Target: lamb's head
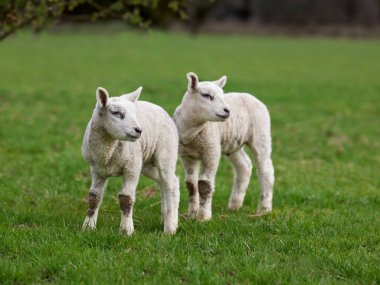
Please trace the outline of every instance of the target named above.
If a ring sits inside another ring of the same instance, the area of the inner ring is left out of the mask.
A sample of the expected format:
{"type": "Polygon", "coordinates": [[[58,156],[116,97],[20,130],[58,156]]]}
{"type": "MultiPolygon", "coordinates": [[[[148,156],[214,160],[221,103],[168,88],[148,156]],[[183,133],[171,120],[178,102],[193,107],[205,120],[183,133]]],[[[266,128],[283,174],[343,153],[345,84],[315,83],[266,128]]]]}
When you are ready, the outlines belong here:
{"type": "Polygon", "coordinates": [[[191,108],[192,111],[197,118],[203,122],[210,121],[223,121],[230,117],[230,111],[228,107],[224,101],[224,93],[223,88],[226,83],[227,77],[223,76],[219,79],[215,81],[207,81],[199,82],[198,78],[196,74],[192,72],[187,74],[188,82],[188,88],[187,93],[185,97],[187,108],[191,108]]]}
{"type": "Polygon", "coordinates": [[[142,90],[142,86],[134,92],[117,97],[112,97],[110,98],[107,90],[101,87],[99,87],[96,92],[97,103],[95,111],[98,118],[98,121],[109,135],[114,139],[129,141],[135,141],[140,138],[142,131],[136,116],[136,108],[134,102],[136,102],[142,90]]]}

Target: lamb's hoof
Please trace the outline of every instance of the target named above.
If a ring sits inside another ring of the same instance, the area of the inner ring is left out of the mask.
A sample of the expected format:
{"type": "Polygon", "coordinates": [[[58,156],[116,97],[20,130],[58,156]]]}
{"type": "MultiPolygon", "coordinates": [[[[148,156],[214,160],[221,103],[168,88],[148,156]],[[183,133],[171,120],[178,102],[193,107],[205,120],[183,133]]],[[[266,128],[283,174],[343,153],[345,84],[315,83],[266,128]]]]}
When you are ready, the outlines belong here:
{"type": "Polygon", "coordinates": [[[120,225],[120,233],[123,235],[131,236],[134,232],[134,229],[133,224],[124,224],[124,223],[120,225]]]}
{"type": "Polygon", "coordinates": [[[212,216],[211,213],[205,213],[199,212],[201,213],[198,213],[197,219],[201,222],[205,222],[211,220],[212,216]]]}
{"type": "Polygon", "coordinates": [[[95,230],[96,228],[96,223],[94,218],[92,217],[86,216],[85,220],[82,226],[82,230],[83,232],[87,230],[95,230]]]}
{"type": "Polygon", "coordinates": [[[188,207],[188,214],[187,214],[189,218],[196,218],[199,211],[199,203],[191,202],[189,202],[188,207]]]}
{"type": "Polygon", "coordinates": [[[189,211],[186,216],[187,218],[191,219],[195,219],[197,217],[198,211],[189,211]]]}
{"type": "Polygon", "coordinates": [[[178,220],[171,220],[170,222],[170,220],[165,223],[164,224],[164,233],[170,235],[174,235],[176,232],[178,225],[178,220]]]}
{"type": "Polygon", "coordinates": [[[264,215],[268,214],[272,211],[272,207],[268,207],[260,206],[257,211],[256,213],[259,215],[264,215]]]}
{"type": "Polygon", "coordinates": [[[198,221],[202,222],[206,222],[211,220],[211,217],[199,216],[197,217],[198,221]]]}
{"type": "Polygon", "coordinates": [[[235,211],[241,208],[243,203],[242,201],[235,200],[231,200],[233,201],[230,201],[228,205],[228,209],[232,211],[235,211]]]}
{"type": "Polygon", "coordinates": [[[164,232],[164,234],[168,235],[172,235],[176,234],[176,229],[165,229],[164,232]]]}
{"type": "Polygon", "coordinates": [[[119,232],[120,232],[121,235],[130,236],[134,233],[134,230],[133,229],[131,230],[120,228],[119,232]]]}

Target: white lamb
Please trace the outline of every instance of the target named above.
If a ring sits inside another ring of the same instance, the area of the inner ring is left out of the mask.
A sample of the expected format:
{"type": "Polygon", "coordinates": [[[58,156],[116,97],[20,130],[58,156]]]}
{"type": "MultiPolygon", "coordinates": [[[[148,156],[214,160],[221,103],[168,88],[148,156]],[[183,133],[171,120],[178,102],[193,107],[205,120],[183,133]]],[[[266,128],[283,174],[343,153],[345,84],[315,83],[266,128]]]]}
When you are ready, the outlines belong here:
{"type": "Polygon", "coordinates": [[[226,83],[226,75],[213,82],[199,82],[196,73],[187,73],[188,87],[180,106],[175,111],[174,118],[179,134],[180,142],[179,153],[186,172],[186,183],[189,194],[189,215],[203,221],[211,219],[212,215],[211,206],[212,195],[214,191],[214,182],[221,153],[227,156],[234,168],[234,185],[229,201],[228,208],[232,210],[238,209],[242,206],[252,171],[252,164],[249,157],[242,146],[247,145],[252,151],[255,162],[261,190],[261,196],[258,207],[258,213],[270,212],[272,208],[272,200],[274,180],[274,171],[271,158],[270,116],[266,106],[252,95],[245,93],[224,93],[222,89],[226,83]],[[199,179],[199,161],[203,165],[199,179]]]}
{"type": "Polygon", "coordinates": [[[92,180],[92,184],[88,198],[89,208],[82,229],[95,229],[99,210],[108,177],[124,175],[124,182],[118,196],[121,210],[121,222],[120,226],[121,232],[131,235],[134,230],[132,215],[136,187],[139,179],[140,173],[158,182],[161,190],[161,210],[164,223],[164,232],[172,234],[176,231],[178,223],[179,191],[179,181],[175,174],[178,149],[178,135],[176,127],[169,115],[159,106],[144,101],[137,101],[142,89],[141,87],[134,92],[117,97],[109,98],[107,90],[99,87],[96,92],[97,103],[85,133],[82,146],[82,156],[90,163],[92,180]]]}

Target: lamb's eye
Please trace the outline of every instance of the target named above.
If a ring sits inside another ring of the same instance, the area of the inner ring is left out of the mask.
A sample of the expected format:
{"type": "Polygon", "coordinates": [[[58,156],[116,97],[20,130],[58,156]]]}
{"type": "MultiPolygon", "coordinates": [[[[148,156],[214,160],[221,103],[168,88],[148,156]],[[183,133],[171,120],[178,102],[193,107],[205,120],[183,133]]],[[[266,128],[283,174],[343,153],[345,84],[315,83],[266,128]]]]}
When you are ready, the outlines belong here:
{"type": "Polygon", "coordinates": [[[125,115],[123,113],[116,111],[110,111],[112,115],[119,117],[120,119],[124,119],[125,115]]]}
{"type": "Polygon", "coordinates": [[[211,94],[205,93],[201,93],[201,95],[202,97],[211,101],[215,100],[213,99],[215,98],[210,95],[211,94]]]}

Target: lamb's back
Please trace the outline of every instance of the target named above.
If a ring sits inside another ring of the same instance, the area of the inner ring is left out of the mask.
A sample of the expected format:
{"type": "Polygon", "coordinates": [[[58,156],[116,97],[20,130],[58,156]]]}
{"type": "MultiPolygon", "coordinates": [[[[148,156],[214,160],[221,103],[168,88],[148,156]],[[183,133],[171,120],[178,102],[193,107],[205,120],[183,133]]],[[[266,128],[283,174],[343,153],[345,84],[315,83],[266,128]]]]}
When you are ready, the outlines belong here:
{"type": "Polygon", "coordinates": [[[136,110],[137,118],[143,130],[142,136],[139,141],[142,147],[144,160],[149,160],[155,152],[159,151],[163,148],[171,148],[178,149],[178,135],[176,127],[172,119],[166,111],[160,106],[144,101],[138,101],[136,104],[136,110]]]}
{"type": "Polygon", "coordinates": [[[251,94],[245,93],[225,93],[224,98],[226,104],[230,110],[230,118],[225,121],[218,124],[220,134],[223,153],[231,153],[237,150],[251,139],[254,134],[254,126],[257,122],[259,117],[268,112],[265,105],[251,94]]]}

